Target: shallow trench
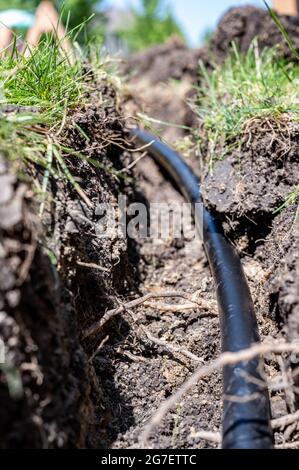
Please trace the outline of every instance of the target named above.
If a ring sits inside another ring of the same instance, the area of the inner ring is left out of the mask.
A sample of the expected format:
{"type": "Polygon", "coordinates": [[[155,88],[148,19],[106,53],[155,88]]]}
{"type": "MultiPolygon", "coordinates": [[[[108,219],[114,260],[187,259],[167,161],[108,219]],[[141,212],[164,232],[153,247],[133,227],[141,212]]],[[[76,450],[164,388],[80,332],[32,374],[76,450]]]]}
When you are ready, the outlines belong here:
{"type": "MultiPolygon", "coordinates": [[[[15,367],[1,376],[0,393],[7,406],[2,408],[0,432],[4,437],[3,447],[53,447],[126,448],[140,446],[140,437],[148,421],[161,402],[172,394],[194,370],[198,363],[179,352],[171,352],[164,343],[187,350],[206,363],[220,355],[220,331],[213,283],[200,240],[192,238],[192,233],[174,239],[171,235],[166,239],[154,240],[147,238],[133,242],[112,238],[96,240],[93,229],[98,219],[71,193],[58,192],[50,227],[54,227],[51,242],[60,255],[58,270],[54,267],[49,256],[37,241],[39,231],[31,200],[30,191],[21,190],[16,178],[2,165],[2,184],[6,178],[11,200],[0,209],[8,221],[14,203],[18,208],[18,219],[4,227],[2,222],[4,254],[1,269],[2,311],[0,321],[2,335],[6,338],[15,367]],[[83,340],[82,332],[108,309],[144,294],[174,292],[194,299],[198,303],[190,308],[188,300],[172,297],[150,301],[113,318],[93,337],[83,340]],[[16,365],[21,373],[24,391],[23,398],[11,397],[8,387],[12,376],[18,372],[16,365]],[[25,247],[35,247],[34,255],[27,267],[26,276],[21,282],[17,275],[28,258],[25,247]],[[96,269],[94,265],[102,266],[104,271],[96,269]]],[[[216,447],[217,444],[192,438],[194,431],[219,431],[221,427],[221,373],[216,373],[199,382],[167,416],[151,437],[150,445],[156,448],[187,448],[216,447]]],[[[112,184],[113,178],[102,173],[91,175],[90,196],[115,204],[118,193],[126,193],[130,202],[183,204],[184,200],[147,155],[134,165],[135,186],[130,182],[112,184]]],[[[243,260],[254,299],[262,338],[284,337],[283,322],[278,313],[278,298],[267,294],[268,285],[257,281],[257,261],[247,255],[243,260]]],[[[284,394],[280,392],[272,395],[272,417],[279,417],[290,412],[284,394]]],[[[267,360],[266,367],[269,378],[277,376],[280,367],[275,363],[267,360]]],[[[123,166],[131,165],[132,160],[121,156],[123,166]]],[[[197,162],[190,159],[189,163],[197,170],[197,162]]],[[[85,168],[73,168],[80,174],[85,168]]],[[[116,158],[113,152],[108,158],[116,158]]],[[[277,433],[278,443],[282,437],[277,433]]]]}
{"type": "MultiPolygon", "coordinates": [[[[115,318],[111,327],[107,326],[107,340],[94,360],[95,370],[103,378],[105,408],[108,413],[105,447],[125,448],[140,446],[140,437],[150,418],[159,405],[180,386],[198,365],[198,361],[192,361],[179,352],[171,352],[161,341],[189,351],[206,363],[220,355],[220,332],[213,283],[201,242],[186,235],[179,238],[154,241],[149,238],[138,242],[140,282],[138,288],[140,296],[147,293],[176,292],[195,298],[199,305],[194,308],[184,308],[186,301],[173,298],[150,302],[123,313],[121,319],[115,318]],[[116,327],[123,331],[115,342],[114,333],[116,327]]],[[[151,437],[150,445],[156,448],[195,448],[216,447],[217,444],[192,438],[193,431],[219,431],[221,427],[221,374],[216,373],[198,383],[166,417],[151,437]]],[[[285,334],[276,316],[271,313],[278,300],[271,302],[267,285],[257,279],[256,270],[259,265],[252,255],[242,258],[254,299],[262,338],[282,338],[285,334]]],[[[183,199],[148,156],[143,158],[135,167],[138,178],[138,190],[149,203],[184,203],[183,199]]],[[[272,397],[272,417],[277,418],[289,412],[284,393],[274,393],[272,397]]],[[[267,376],[271,379],[279,373],[279,368],[274,361],[266,361],[267,376]]],[[[276,433],[277,442],[281,442],[282,434],[276,433]]],[[[198,162],[190,160],[190,164],[196,169],[198,162]]],[[[257,230],[255,236],[258,240],[260,236],[257,230]]]]}
{"type": "MultiPolygon", "coordinates": [[[[0,395],[2,406],[0,412],[0,447],[50,447],[126,448],[140,446],[140,436],[151,416],[165,398],[169,397],[199,365],[179,352],[170,352],[163,342],[189,351],[206,363],[220,355],[220,330],[213,282],[201,243],[189,235],[156,241],[147,238],[136,242],[120,240],[113,233],[110,238],[97,240],[96,231],[99,215],[84,205],[76,193],[54,185],[53,192],[55,200],[44,222],[44,234],[38,224],[31,190],[22,186],[0,160],[1,187],[7,186],[6,198],[0,198],[1,253],[0,257],[0,332],[7,343],[12,365],[0,374],[0,395]],[[172,297],[150,301],[111,319],[96,336],[83,341],[81,333],[107,310],[148,293],[156,294],[163,292],[181,293],[199,302],[195,308],[185,307],[187,300],[172,297]],[[13,206],[19,218],[4,226],[2,220],[8,220],[13,206]],[[22,376],[23,394],[18,396],[18,388],[12,389],[22,376]],[[18,274],[21,267],[23,274],[22,280],[18,274]]],[[[267,219],[261,233],[244,218],[238,221],[239,239],[250,234],[249,255],[243,255],[243,262],[255,303],[261,338],[286,338],[286,315],[293,312],[294,332],[298,326],[298,284],[296,280],[296,236],[288,237],[294,220],[294,208],[282,215],[267,219]],[[277,286],[270,282],[273,253],[278,264],[290,252],[277,277],[277,286]]],[[[101,202],[116,204],[118,195],[123,192],[130,202],[159,203],[182,203],[183,199],[148,156],[144,156],[121,180],[117,179],[113,173],[132,164],[132,157],[113,145],[96,156],[112,173],[94,170],[89,174],[87,166],[70,161],[71,169],[97,207],[101,202]]],[[[193,431],[219,431],[221,424],[221,373],[216,373],[199,382],[167,416],[151,437],[150,445],[156,448],[190,448],[217,447],[215,443],[192,438],[193,431]]],[[[103,93],[108,99],[107,109],[97,105],[95,96],[87,113],[78,112],[74,119],[91,138],[90,148],[104,140],[108,131],[124,137],[119,115],[115,111],[115,96],[108,86],[103,93]]],[[[186,94],[184,83],[180,95],[176,89],[178,103],[173,103],[173,91],[164,82],[156,93],[167,88],[166,98],[172,105],[166,116],[148,112],[152,116],[171,122],[174,115],[179,124],[194,124],[185,102],[186,94]]],[[[288,404],[283,391],[271,394],[272,418],[280,417],[291,411],[294,403],[288,404]]],[[[281,373],[278,363],[266,360],[266,369],[269,379],[281,373]]],[[[165,134],[174,141],[184,135],[181,129],[166,127],[165,134]]],[[[69,135],[72,145],[80,140],[74,131],[69,135]]],[[[196,172],[199,168],[198,161],[189,158],[189,162],[196,172]]],[[[283,442],[282,432],[276,434],[276,442],[283,442]]],[[[189,77],[186,89],[193,79],[189,77]]]]}
{"type": "MultiPolygon", "coordinates": [[[[128,330],[125,336],[113,347],[108,340],[94,360],[96,370],[107,377],[105,385],[107,387],[107,407],[111,409],[114,415],[107,427],[111,447],[121,447],[136,446],[142,430],[155,409],[166,398],[180,385],[193,370],[196,364],[179,353],[171,353],[164,347],[148,339],[144,329],[152,335],[174,345],[185,348],[206,361],[212,359],[219,351],[219,332],[218,319],[215,315],[215,301],[213,297],[213,283],[202,248],[200,241],[192,237],[190,233],[190,238],[168,239],[156,241],[149,238],[139,242],[140,261],[139,268],[141,280],[139,286],[140,295],[151,293],[172,292],[181,293],[191,297],[195,293],[198,300],[204,299],[204,308],[180,308],[179,304],[187,304],[187,300],[166,299],[139,306],[130,314],[124,314],[128,330]],[[114,386],[118,391],[121,401],[117,402],[113,393],[110,373],[112,360],[114,386]],[[167,305],[174,305],[174,312],[167,311],[167,305]]],[[[187,447],[195,444],[190,437],[191,428],[200,425],[215,429],[219,427],[221,408],[221,377],[217,375],[200,384],[169,415],[161,427],[153,437],[152,445],[162,448],[187,447]]],[[[183,203],[183,199],[159,171],[149,157],[145,157],[137,167],[139,179],[138,186],[149,203],[183,203]]]]}

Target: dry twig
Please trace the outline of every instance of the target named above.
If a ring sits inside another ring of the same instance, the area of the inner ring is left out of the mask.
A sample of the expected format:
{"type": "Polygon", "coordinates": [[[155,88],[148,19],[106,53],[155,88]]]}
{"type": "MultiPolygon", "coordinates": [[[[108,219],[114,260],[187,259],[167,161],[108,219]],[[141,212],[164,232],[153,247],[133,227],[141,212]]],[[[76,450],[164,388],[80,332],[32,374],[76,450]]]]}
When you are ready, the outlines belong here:
{"type": "MultiPolygon", "coordinates": [[[[112,318],[125,311],[136,307],[142,304],[151,299],[168,298],[181,298],[189,301],[190,303],[190,298],[186,295],[175,292],[167,292],[165,293],[149,293],[144,296],[121,305],[114,309],[107,311],[101,319],[89,327],[83,334],[83,339],[84,339],[99,332],[106,323],[112,318]]],[[[196,306],[201,307],[201,303],[194,300],[191,300],[194,304],[194,308],[196,306]]]]}
{"type": "Polygon", "coordinates": [[[160,346],[161,346],[172,353],[178,353],[183,355],[194,361],[204,363],[203,359],[189,351],[185,349],[167,342],[162,339],[156,337],[152,335],[149,331],[144,328],[142,328],[148,339],[152,342],[160,346]]]}
{"type": "Polygon", "coordinates": [[[77,264],[80,266],[88,268],[110,273],[110,270],[107,268],[106,268],[94,263],[88,263],[80,261],[77,261],[77,264]]]}
{"type": "Polygon", "coordinates": [[[109,339],[109,335],[107,335],[101,342],[97,349],[94,352],[89,359],[89,362],[92,362],[95,357],[106,343],[109,339]]]}
{"type": "Polygon", "coordinates": [[[195,432],[195,430],[191,430],[191,434],[190,434],[189,438],[194,439],[200,439],[208,441],[219,444],[221,443],[221,433],[219,432],[201,431],[195,432]]]}
{"type": "Polygon", "coordinates": [[[295,423],[293,422],[299,421],[299,411],[295,412],[273,420],[272,420],[271,424],[273,429],[277,429],[284,428],[289,425],[295,423]]]}
{"type": "MultiPolygon", "coordinates": [[[[198,368],[183,384],[183,385],[174,392],[168,399],[163,402],[154,414],[145,428],[140,438],[142,445],[146,445],[150,436],[153,431],[160,423],[169,410],[173,408],[178,402],[190,389],[194,387],[201,378],[211,375],[215,371],[221,369],[225,366],[235,364],[239,362],[245,362],[251,360],[257,356],[265,355],[271,353],[279,354],[286,353],[299,353],[299,344],[289,343],[278,343],[270,344],[264,343],[254,345],[250,348],[241,351],[236,353],[226,352],[213,361],[209,364],[198,368]]],[[[297,416],[293,415],[287,417],[279,418],[279,420],[274,420],[274,427],[286,426],[299,418],[299,411],[297,416]]]]}

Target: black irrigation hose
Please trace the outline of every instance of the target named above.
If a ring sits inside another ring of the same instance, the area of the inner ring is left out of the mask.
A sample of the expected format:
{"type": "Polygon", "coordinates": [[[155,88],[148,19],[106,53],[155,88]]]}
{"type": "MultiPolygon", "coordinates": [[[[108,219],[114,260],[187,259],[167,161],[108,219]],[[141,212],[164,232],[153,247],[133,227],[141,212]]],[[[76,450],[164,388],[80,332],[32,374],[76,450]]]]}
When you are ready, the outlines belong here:
{"type": "MultiPolygon", "coordinates": [[[[216,286],[222,337],[222,350],[235,352],[248,348],[254,343],[259,343],[259,335],[254,308],[250,292],[240,259],[234,247],[227,241],[220,226],[215,219],[201,204],[201,199],[198,180],[179,155],[152,135],[139,130],[132,130],[131,134],[143,145],[149,145],[148,150],[151,155],[159,165],[164,168],[188,201],[192,203],[193,211],[197,226],[202,232],[204,246],[216,286]]],[[[228,449],[268,449],[273,447],[273,437],[270,424],[270,405],[268,393],[263,374],[263,363],[260,357],[247,362],[225,367],[223,371],[223,409],[222,432],[222,447],[228,449]]]]}

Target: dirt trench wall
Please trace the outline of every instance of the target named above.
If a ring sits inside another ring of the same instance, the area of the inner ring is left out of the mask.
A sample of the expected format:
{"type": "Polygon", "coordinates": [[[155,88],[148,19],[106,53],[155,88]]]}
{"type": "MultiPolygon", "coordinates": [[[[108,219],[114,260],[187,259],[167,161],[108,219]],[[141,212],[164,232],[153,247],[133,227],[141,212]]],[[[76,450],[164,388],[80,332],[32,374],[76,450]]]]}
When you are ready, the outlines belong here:
{"type": "Polygon", "coordinates": [[[84,445],[84,432],[80,423],[85,412],[92,414],[88,390],[90,386],[87,374],[86,359],[82,350],[79,346],[75,311],[71,304],[69,296],[47,254],[37,241],[41,228],[33,211],[29,187],[20,183],[2,156],[1,161],[1,255],[0,278],[1,296],[0,332],[6,346],[6,364],[1,367],[0,391],[1,401],[0,423],[1,447],[58,447],[84,445]]]}
{"type": "MultiPolygon", "coordinates": [[[[102,386],[101,377],[97,376],[90,357],[107,333],[105,329],[103,337],[83,342],[82,333],[86,327],[101,316],[107,308],[115,306],[115,297],[129,293],[138,282],[138,273],[130,262],[135,250],[115,234],[102,239],[97,237],[97,225],[102,215],[96,211],[101,203],[110,203],[116,207],[118,194],[124,193],[131,199],[133,192],[129,173],[118,179],[117,174],[125,164],[124,151],[110,141],[124,138],[120,116],[116,110],[116,95],[110,86],[102,84],[90,100],[68,118],[61,139],[74,149],[82,152],[100,162],[100,169],[90,164],[87,159],[71,157],[67,163],[70,170],[91,202],[91,208],[67,181],[50,180],[49,192],[42,220],[38,215],[40,204],[32,182],[32,174],[24,167],[23,184],[11,163],[2,154],[0,162],[0,250],[0,336],[6,345],[6,363],[0,366],[0,446],[4,448],[32,448],[99,447],[108,445],[103,423],[105,393],[102,386]],[[89,136],[88,144],[74,125],[76,123],[89,136]]],[[[36,167],[34,177],[43,179],[43,173],[36,167]]]]}

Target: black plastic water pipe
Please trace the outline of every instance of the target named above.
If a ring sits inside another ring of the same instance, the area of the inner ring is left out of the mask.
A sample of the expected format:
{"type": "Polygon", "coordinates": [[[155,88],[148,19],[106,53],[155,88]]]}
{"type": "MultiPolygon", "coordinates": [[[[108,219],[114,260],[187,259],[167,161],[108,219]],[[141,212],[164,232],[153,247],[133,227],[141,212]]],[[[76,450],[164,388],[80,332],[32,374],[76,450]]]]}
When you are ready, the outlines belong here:
{"type": "MultiPolygon", "coordinates": [[[[152,135],[134,128],[130,133],[143,145],[148,145],[148,152],[155,160],[169,175],[176,184],[185,198],[192,204],[196,224],[202,235],[204,246],[216,286],[222,337],[222,350],[234,352],[246,349],[260,341],[253,303],[248,285],[240,259],[235,249],[225,237],[221,226],[217,221],[203,206],[199,186],[199,181],[188,166],[184,162],[178,154],[152,135]]],[[[222,447],[226,449],[268,449],[273,447],[273,436],[270,424],[270,404],[268,392],[263,372],[263,362],[260,357],[252,360],[224,367],[223,372],[223,408],[222,431],[222,447]]]]}

